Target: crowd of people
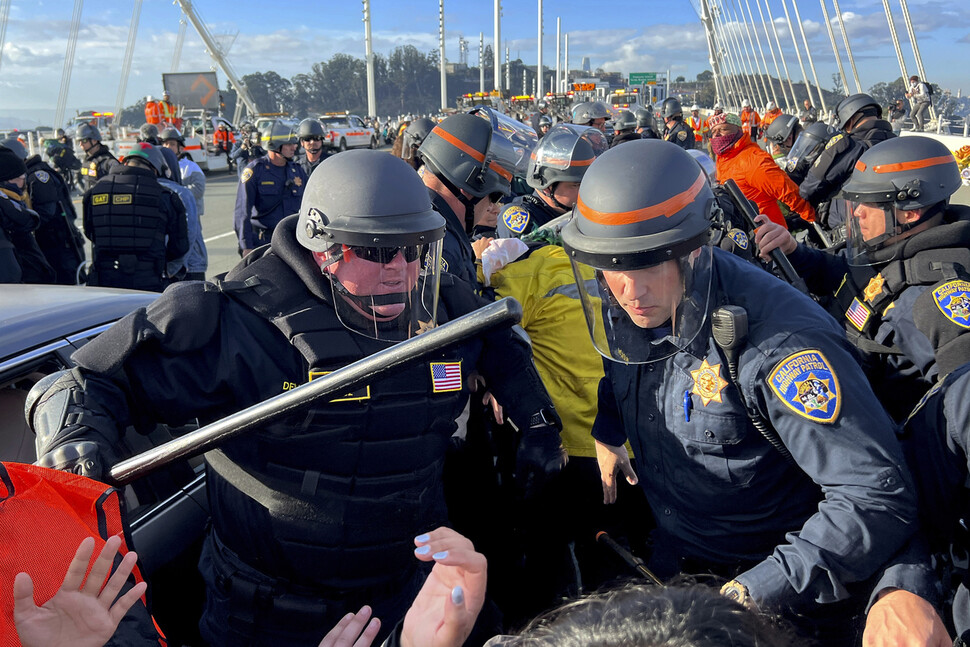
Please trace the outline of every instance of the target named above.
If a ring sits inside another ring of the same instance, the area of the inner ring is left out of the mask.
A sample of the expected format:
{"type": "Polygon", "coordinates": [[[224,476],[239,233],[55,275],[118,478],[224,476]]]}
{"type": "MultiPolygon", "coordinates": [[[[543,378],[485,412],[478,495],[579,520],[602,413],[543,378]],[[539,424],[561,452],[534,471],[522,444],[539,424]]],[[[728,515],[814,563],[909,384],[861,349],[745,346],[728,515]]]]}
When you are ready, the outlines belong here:
{"type": "MultiPolygon", "coordinates": [[[[165,291],[73,354],[76,367],[41,381],[28,398],[26,417],[36,435],[40,468],[78,474],[79,483],[101,482],[124,453],[126,429],[214,421],[510,296],[521,304],[520,329],[493,329],[440,349],[342,396],[273,417],[205,455],[210,522],[198,567],[207,588],[199,635],[208,645],[821,645],[949,645],[970,630],[966,573],[944,557],[967,547],[960,528],[970,467],[965,399],[970,343],[970,208],[950,203],[961,182],[954,155],[933,138],[897,138],[873,97],[856,93],[837,104],[835,127],[818,122],[809,102],[802,114],[715,111],[706,118],[670,97],[657,110],[613,111],[600,101],[574,105],[570,123],[554,123],[542,105],[529,126],[485,107],[435,120],[409,119],[393,151],[323,152],[318,120],[274,127],[264,151],[246,128],[230,153],[240,171],[234,222],[242,261],[221,280],[207,283],[195,232],[203,207],[205,175],[188,159],[178,130],[143,128],[140,144],[118,163],[89,125],[76,134],[86,153],[83,229],[95,248],[87,283],[165,291]],[[779,278],[789,264],[801,279],[794,286],[779,278]],[[618,584],[639,574],[655,584],[618,584]]],[[[160,644],[132,551],[101,530],[67,533],[75,559],[44,572],[10,573],[13,621],[24,645],[160,644]]],[[[44,215],[24,197],[30,159],[0,147],[0,189],[28,234],[44,215]]]]}

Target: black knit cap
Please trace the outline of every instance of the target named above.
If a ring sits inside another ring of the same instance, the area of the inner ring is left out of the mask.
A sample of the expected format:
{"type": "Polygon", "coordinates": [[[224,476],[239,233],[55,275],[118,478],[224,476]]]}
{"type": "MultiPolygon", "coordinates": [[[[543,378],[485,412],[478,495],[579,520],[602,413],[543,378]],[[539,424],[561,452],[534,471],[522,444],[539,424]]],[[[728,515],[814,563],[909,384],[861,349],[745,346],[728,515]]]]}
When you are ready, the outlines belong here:
{"type": "Polygon", "coordinates": [[[0,182],[4,182],[26,174],[26,167],[24,161],[19,158],[12,149],[0,145],[0,182]]]}
{"type": "Polygon", "coordinates": [[[970,307],[970,301],[967,297],[970,292],[970,282],[961,280],[952,280],[934,286],[924,291],[916,300],[913,310],[915,324],[933,345],[939,378],[943,377],[970,360],[970,317],[966,316],[970,307]]]}

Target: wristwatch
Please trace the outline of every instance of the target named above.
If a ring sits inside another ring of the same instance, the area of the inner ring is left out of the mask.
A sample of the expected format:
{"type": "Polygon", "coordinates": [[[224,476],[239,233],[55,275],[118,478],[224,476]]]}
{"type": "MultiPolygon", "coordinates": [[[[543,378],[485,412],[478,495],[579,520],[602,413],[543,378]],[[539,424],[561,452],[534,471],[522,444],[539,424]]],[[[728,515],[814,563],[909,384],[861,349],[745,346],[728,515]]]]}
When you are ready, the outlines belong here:
{"type": "Polygon", "coordinates": [[[736,580],[731,580],[720,589],[720,594],[728,598],[737,602],[743,606],[750,606],[753,602],[745,585],[736,580]]]}
{"type": "Polygon", "coordinates": [[[545,425],[554,425],[556,421],[555,419],[546,408],[542,408],[530,416],[529,425],[529,429],[545,425]]]}

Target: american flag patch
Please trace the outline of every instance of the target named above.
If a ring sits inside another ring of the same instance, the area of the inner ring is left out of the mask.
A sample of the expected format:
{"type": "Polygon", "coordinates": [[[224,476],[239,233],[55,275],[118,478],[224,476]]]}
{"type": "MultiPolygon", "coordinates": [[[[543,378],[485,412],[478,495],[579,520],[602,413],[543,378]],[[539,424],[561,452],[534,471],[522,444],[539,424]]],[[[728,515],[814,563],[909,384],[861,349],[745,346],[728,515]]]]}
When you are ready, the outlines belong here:
{"type": "Polygon", "coordinates": [[[433,393],[460,391],[462,387],[461,362],[432,362],[430,365],[433,389],[433,393]]]}
{"type": "Polygon", "coordinates": [[[852,303],[845,313],[846,318],[861,332],[864,328],[871,314],[871,310],[856,298],[854,298],[852,303]]]}

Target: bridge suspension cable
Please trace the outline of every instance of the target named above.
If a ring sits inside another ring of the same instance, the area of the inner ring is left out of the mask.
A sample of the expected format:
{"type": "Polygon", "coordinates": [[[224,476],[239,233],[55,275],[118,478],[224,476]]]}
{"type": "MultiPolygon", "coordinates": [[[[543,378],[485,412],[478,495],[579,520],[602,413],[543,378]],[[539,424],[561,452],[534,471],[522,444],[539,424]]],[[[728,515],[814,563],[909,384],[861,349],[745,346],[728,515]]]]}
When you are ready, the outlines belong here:
{"type": "Polygon", "coordinates": [[[127,44],[123,61],[119,86],[114,113],[119,119],[124,106],[124,101],[133,58],[134,49],[140,17],[143,0],[135,0],[130,24],[127,44]]]}
{"type": "Polygon", "coordinates": [[[83,6],[83,0],[75,0],[74,8],[69,33],[57,105],[55,112],[54,126],[58,127],[64,123],[67,99],[69,91],[72,71],[83,6]]]}
{"type": "Polygon", "coordinates": [[[0,68],[2,68],[2,64],[3,50],[5,41],[5,37],[9,14],[12,0],[0,0],[0,68]]]}

